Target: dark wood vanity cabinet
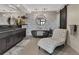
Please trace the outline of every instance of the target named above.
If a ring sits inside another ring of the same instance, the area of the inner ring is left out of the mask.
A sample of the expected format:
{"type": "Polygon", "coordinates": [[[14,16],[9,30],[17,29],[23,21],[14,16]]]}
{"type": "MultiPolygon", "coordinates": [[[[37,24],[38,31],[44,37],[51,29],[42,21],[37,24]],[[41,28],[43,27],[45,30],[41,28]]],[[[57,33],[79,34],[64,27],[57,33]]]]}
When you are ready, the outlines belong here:
{"type": "Polygon", "coordinates": [[[0,54],[2,54],[8,50],[12,47],[14,46],[24,38],[26,33],[26,29],[18,29],[20,30],[15,30],[8,33],[9,32],[4,32],[7,33],[7,36],[2,38],[0,38],[0,54]]]}
{"type": "Polygon", "coordinates": [[[13,43],[14,41],[12,37],[14,37],[10,35],[10,36],[7,37],[6,44],[7,49],[8,49],[13,45],[15,44],[13,43]]]}
{"type": "Polygon", "coordinates": [[[2,48],[1,43],[1,39],[0,42],[0,54],[1,52],[1,46],[2,48]]]}
{"type": "Polygon", "coordinates": [[[6,50],[7,46],[6,45],[6,40],[8,39],[3,38],[1,39],[0,40],[0,54],[1,54],[6,50]]]}

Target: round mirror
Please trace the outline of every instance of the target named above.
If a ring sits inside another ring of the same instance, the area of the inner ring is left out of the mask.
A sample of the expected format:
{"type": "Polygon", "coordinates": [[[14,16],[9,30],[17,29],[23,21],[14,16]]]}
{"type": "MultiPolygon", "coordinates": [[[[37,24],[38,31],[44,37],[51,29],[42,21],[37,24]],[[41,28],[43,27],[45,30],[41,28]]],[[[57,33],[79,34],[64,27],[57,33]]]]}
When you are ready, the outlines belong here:
{"type": "Polygon", "coordinates": [[[43,15],[37,15],[35,21],[36,19],[36,23],[39,25],[44,25],[46,22],[46,17],[43,15]]]}

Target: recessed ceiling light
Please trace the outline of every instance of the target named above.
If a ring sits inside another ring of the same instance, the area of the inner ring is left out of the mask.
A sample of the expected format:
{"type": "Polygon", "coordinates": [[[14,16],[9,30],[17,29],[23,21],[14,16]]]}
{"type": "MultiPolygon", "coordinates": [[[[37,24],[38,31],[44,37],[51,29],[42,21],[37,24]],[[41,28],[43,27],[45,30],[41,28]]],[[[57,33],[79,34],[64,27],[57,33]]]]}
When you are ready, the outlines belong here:
{"type": "Polygon", "coordinates": [[[9,5],[10,8],[15,9],[17,8],[12,5],[9,5]]]}
{"type": "Polygon", "coordinates": [[[18,7],[20,7],[20,4],[15,5],[18,7]]]}
{"type": "Polygon", "coordinates": [[[9,5],[9,7],[14,7],[11,5],[9,5]]]}

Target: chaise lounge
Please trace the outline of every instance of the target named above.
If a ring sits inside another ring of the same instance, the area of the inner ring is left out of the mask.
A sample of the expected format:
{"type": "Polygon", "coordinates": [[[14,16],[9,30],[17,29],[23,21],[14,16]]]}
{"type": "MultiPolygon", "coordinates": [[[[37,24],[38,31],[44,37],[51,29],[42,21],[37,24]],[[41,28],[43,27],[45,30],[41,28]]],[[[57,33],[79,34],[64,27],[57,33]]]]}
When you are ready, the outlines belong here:
{"type": "Polygon", "coordinates": [[[50,38],[44,38],[39,41],[37,45],[41,48],[48,52],[50,54],[51,54],[55,51],[54,50],[57,46],[61,46],[61,45],[65,44],[66,41],[67,31],[66,29],[55,29],[53,33],[53,36],[50,38]]]}

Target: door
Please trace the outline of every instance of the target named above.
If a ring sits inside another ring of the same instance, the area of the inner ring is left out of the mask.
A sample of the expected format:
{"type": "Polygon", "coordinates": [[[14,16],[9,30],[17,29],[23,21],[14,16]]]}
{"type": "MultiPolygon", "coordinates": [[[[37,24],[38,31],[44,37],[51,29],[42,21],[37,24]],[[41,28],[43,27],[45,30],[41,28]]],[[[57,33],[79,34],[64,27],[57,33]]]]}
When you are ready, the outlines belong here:
{"type": "Polygon", "coordinates": [[[60,28],[65,29],[67,28],[67,6],[66,6],[61,10],[60,11],[60,28]]]}

